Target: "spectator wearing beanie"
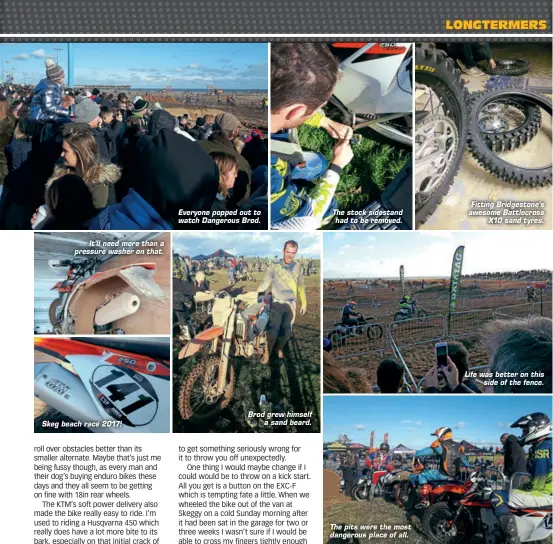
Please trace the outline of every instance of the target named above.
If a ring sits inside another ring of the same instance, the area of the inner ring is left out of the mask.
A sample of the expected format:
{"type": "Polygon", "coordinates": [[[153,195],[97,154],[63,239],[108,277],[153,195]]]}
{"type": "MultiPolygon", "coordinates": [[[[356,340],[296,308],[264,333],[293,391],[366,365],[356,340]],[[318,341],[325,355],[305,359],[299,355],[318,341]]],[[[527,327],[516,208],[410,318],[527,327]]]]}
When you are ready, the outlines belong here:
{"type": "Polygon", "coordinates": [[[203,117],[199,117],[196,119],[196,123],[193,128],[189,130],[189,134],[196,140],[203,140],[207,139],[205,135],[205,120],[203,117]]]}
{"type": "MultiPolygon", "coordinates": [[[[46,70],[46,77],[39,82],[35,88],[31,100],[29,120],[42,123],[49,122],[62,123],[71,121],[70,116],[70,109],[63,105],[64,96],[62,89],[64,78],[64,72],[62,68],[56,64],[53,60],[48,58],[45,62],[46,70]]],[[[66,102],[73,103],[72,97],[66,97],[66,102]]]]}
{"type": "Polygon", "coordinates": [[[100,112],[100,106],[95,102],[85,99],[74,106],[74,122],[77,124],[87,124],[92,130],[92,132],[96,140],[99,154],[104,160],[111,160],[112,156],[110,154],[104,133],[104,129],[100,128],[101,121],[100,112]]]}
{"type": "Polygon", "coordinates": [[[239,168],[238,176],[235,183],[230,201],[233,204],[239,204],[245,201],[248,197],[250,193],[251,175],[251,169],[248,163],[236,149],[235,142],[238,138],[241,125],[240,121],[233,115],[229,113],[222,113],[215,117],[214,131],[208,140],[203,140],[198,143],[210,154],[217,152],[230,154],[234,156],[238,162],[239,168]]]}

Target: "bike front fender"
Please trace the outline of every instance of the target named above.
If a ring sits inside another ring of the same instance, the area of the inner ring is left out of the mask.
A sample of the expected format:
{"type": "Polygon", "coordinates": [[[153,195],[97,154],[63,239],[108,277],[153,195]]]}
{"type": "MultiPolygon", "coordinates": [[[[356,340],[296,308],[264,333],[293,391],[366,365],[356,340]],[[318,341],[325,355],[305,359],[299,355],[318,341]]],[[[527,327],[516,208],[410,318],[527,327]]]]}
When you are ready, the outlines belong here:
{"type": "Polygon", "coordinates": [[[196,354],[201,348],[204,345],[223,335],[224,331],[224,327],[220,326],[214,326],[203,331],[194,337],[191,342],[188,343],[180,350],[178,358],[182,359],[190,357],[196,354]]]}

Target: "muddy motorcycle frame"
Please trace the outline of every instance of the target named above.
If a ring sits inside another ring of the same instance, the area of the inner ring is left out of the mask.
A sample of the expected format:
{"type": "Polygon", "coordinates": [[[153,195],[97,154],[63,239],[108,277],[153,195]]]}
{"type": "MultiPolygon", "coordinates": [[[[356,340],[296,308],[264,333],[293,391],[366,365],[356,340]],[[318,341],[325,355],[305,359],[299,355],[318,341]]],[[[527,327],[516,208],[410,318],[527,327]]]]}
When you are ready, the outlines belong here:
{"type": "Polygon", "coordinates": [[[53,361],[34,363],[34,394],[49,407],[82,424],[82,430],[103,433],[169,432],[170,414],[170,379],[169,346],[155,340],[97,339],[70,339],[50,337],[35,338],[35,350],[41,353],[43,358],[53,357],[53,361]]]}
{"type": "Polygon", "coordinates": [[[86,279],[72,284],[67,297],[62,299],[62,308],[51,317],[52,323],[58,332],[62,334],[83,334],[103,332],[110,332],[117,325],[118,321],[134,314],[140,309],[141,298],[149,298],[164,299],[163,291],[154,279],[156,264],[152,262],[144,262],[119,267],[96,273],[86,279]],[[105,298],[111,293],[110,299],[105,298]]]}
{"type": "MultiPolygon", "coordinates": [[[[480,473],[473,473],[470,478],[470,485],[456,507],[452,508],[445,503],[438,503],[432,506],[425,516],[424,530],[432,544],[445,544],[473,540],[475,534],[482,534],[486,544],[500,544],[505,541],[491,500],[493,490],[485,476],[480,473]],[[460,533],[459,528],[465,532],[460,533]]],[[[521,542],[546,542],[551,536],[553,525],[552,504],[541,507],[517,508],[510,508],[511,512],[515,517],[518,536],[521,542]]],[[[515,473],[511,479],[511,483],[518,480],[518,476],[529,476],[525,473],[515,473]]]]}
{"type": "Polygon", "coordinates": [[[412,78],[412,59],[413,43],[374,43],[331,43],[332,52],[341,59],[339,67],[341,74],[330,101],[341,113],[346,123],[355,130],[368,127],[387,137],[404,145],[411,146],[412,142],[410,131],[406,132],[400,130],[388,122],[404,118],[410,129],[412,106],[413,87],[412,78]]]}
{"type": "Polygon", "coordinates": [[[252,342],[250,339],[250,328],[257,317],[264,311],[270,312],[270,303],[260,305],[260,311],[254,315],[243,315],[244,310],[258,303],[258,292],[248,292],[232,298],[226,290],[215,293],[196,293],[195,303],[212,301],[212,312],[213,325],[202,331],[184,345],[179,354],[179,359],[188,359],[200,353],[199,361],[184,380],[179,395],[179,410],[184,420],[208,418],[226,407],[233,395],[235,376],[234,366],[231,362],[231,349],[233,357],[243,357],[247,359],[261,358],[267,346],[267,338],[266,329],[254,334],[252,342]],[[195,412],[192,403],[192,391],[196,380],[201,381],[204,397],[208,400],[209,410],[204,413],[195,412]]]}

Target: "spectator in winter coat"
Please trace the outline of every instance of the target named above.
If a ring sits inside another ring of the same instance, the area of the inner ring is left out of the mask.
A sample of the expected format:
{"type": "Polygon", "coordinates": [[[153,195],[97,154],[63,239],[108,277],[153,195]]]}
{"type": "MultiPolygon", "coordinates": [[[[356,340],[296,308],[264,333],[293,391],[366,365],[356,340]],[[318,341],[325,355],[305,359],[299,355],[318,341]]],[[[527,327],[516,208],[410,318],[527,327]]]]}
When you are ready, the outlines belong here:
{"type": "MultiPolygon", "coordinates": [[[[52,181],[46,193],[44,212],[48,215],[40,226],[40,230],[86,230],[88,221],[96,215],[97,211],[93,203],[92,193],[83,179],[76,174],[66,174],[52,181]]],[[[36,214],[30,222],[35,223],[36,214]]]]}
{"type": "Polygon", "coordinates": [[[64,79],[64,72],[62,68],[55,64],[53,60],[48,58],[45,62],[46,68],[46,78],[42,79],[34,89],[31,101],[30,113],[29,117],[31,121],[41,123],[51,122],[58,123],[70,122],[70,109],[63,105],[63,96],[62,87],[64,79]]]}
{"type": "Polygon", "coordinates": [[[236,158],[232,155],[220,152],[215,152],[210,154],[218,168],[219,174],[219,189],[211,210],[235,210],[237,206],[232,203],[229,197],[238,174],[239,167],[236,158]]]}
{"type": "Polygon", "coordinates": [[[500,439],[503,445],[504,455],[504,474],[509,478],[514,474],[518,472],[527,472],[526,461],[526,455],[522,446],[520,445],[517,437],[508,433],[504,433],[500,439]]]}
{"type": "Polygon", "coordinates": [[[99,156],[97,142],[91,128],[84,125],[68,125],[63,132],[62,155],[62,164],[56,166],[52,175],[47,183],[47,192],[54,181],[67,174],[78,174],[86,183],[92,195],[95,208],[100,209],[115,202],[115,194],[114,185],[121,176],[121,169],[116,165],[109,163],[99,156]]]}
{"type": "Polygon", "coordinates": [[[8,168],[10,172],[18,169],[26,160],[32,148],[32,141],[27,113],[26,112],[21,114],[15,128],[13,136],[9,144],[6,148],[6,155],[8,163],[8,168]]]}
{"type": "Polygon", "coordinates": [[[234,143],[238,138],[241,125],[240,121],[233,115],[229,113],[216,115],[214,133],[206,140],[198,142],[208,153],[219,152],[226,153],[234,156],[238,162],[239,170],[231,198],[232,204],[238,204],[247,199],[250,193],[251,175],[251,169],[249,164],[236,149],[234,143]]]}
{"type": "Polygon", "coordinates": [[[0,102],[0,195],[3,188],[4,179],[5,179],[8,173],[8,162],[5,154],[5,150],[9,143],[13,135],[16,124],[16,118],[9,112],[9,108],[7,100],[3,99],[0,102]]]}
{"type": "Polygon", "coordinates": [[[122,185],[129,187],[128,193],[119,204],[106,207],[91,223],[91,229],[136,230],[177,229],[181,227],[187,229],[196,228],[205,230],[209,225],[184,222],[179,222],[187,218],[186,212],[211,210],[219,185],[219,177],[217,167],[211,158],[194,142],[189,141],[176,134],[172,130],[162,129],[144,145],[140,144],[133,150],[128,158],[135,166],[131,169],[123,169],[122,185]]]}
{"type": "Polygon", "coordinates": [[[93,101],[85,99],[75,105],[74,110],[74,120],[75,124],[86,124],[92,129],[92,133],[96,141],[98,149],[98,153],[105,161],[110,161],[112,157],[111,157],[105,137],[104,131],[100,126],[102,121],[100,115],[101,110],[99,105],[93,101]]]}

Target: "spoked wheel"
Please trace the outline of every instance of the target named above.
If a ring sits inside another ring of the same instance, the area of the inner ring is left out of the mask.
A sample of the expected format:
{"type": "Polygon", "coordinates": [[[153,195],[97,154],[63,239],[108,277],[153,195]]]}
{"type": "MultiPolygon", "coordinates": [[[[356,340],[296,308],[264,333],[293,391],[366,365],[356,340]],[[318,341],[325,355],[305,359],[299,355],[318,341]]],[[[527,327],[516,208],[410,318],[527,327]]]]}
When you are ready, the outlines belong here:
{"type": "Polygon", "coordinates": [[[331,331],[327,336],[327,337],[331,342],[333,347],[335,348],[342,347],[345,342],[345,337],[344,337],[339,333],[335,331],[331,331]]]}
{"type": "Polygon", "coordinates": [[[491,103],[482,109],[477,121],[480,130],[488,147],[495,152],[510,151],[521,147],[531,141],[541,128],[541,108],[529,102],[523,101],[503,99],[491,103]]]}
{"type": "Polygon", "coordinates": [[[423,44],[415,48],[415,76],[417,97],[416,104],[415,151],[417,169],[415,175],[417,193],[415,198],[416,226],[421,226],[437,208],[448,191],[460,166],[465,148],[467,129],[467,113],[466,98],[468,93],[453,60],[442,51],[423,44]],[[436,158],[439,169],[438,177],[432,174],[430,164],[436,158]],[[427,158],[427,167],[418,172],[420,158],[427,158]],[[432,156],[432,150],[442,150],[442,158],[432,156]],[[440,144],[433,139],[441,134],[446,136],[440,144]],[[419,143],[426,143],[426,148],[422,151],[418,149],[419,143]],[[450,119],[448,124],[443,117],[450,119]]]}
{"type": "Polygon", "coordinates": [[[61,309],[62,302],[59,298],[56,299],[50,304],[48,312],[50,322],[53,326],[55,330],[59,328],[60,324],[60,318],[59,314],[61,309]]]}
{"type": "Polygon", "coordinates": [[[417,316],[418,318],[422,318],[427,317],[428,314],[427,313],[425,310],[419,309],[417,312],[417,316]]]}
{"type": "Polygon", "coordinates": [[[230,364],[226,386],[222,394],[217,392],[217,384],[220,368],[220,361],[218,356],[212,356],[195,366],[182,383],[178,400],[178,406],[181,417],[185,420],[194,419],[198,420],[209,419],[228,406],[234,392],[235,376],[234,367],[230,364]]]}
{"type": "Polygon", "coordinates": [[[452,521],[455,515],[445,503],[437,503],[428,508],[424,515],[422,524],[424,532],[429,540],[434,544],[459,544],[470,541],[472,536],[472,530],[470,522],[467,516],[460,516],[453,525],[452,521]]]}
{"type": "Polygon", "coordinates": [[[367,330],[367,335],[370,340],[377,340],[381,338],[383,334],[383,330],[381,326],[379,325],[369,325],[369,326],[367,330]]]}
{"type": "Polygon", "coordinates": [[[519,76],[527,73],[530,68],[530,62],[524,59],[503,59],[499,60],[496,60],[496,67],[492,68],[487,61],[479,63],[479,67],[488,74],[493,75],[519,76]]]}
{"type": "Polygon", "coordinates": [[[431,115],[417,125],[415,132],[415,186],[416,190],[415,199],[416,209],[421,209],[439,193],[445,195],[453,180],[452,172],[455,165],[455,160],[459,146],[459,135],[455,123],[451,118],[441,115],[431,115]]]}
{"type": "Polygon", "coordinates": [[[354,500],[359,501],[364,501],[368,499],[369,495],[369,486],[365,485],[356,485],[352,490],[352,496],[354,500]]]}

